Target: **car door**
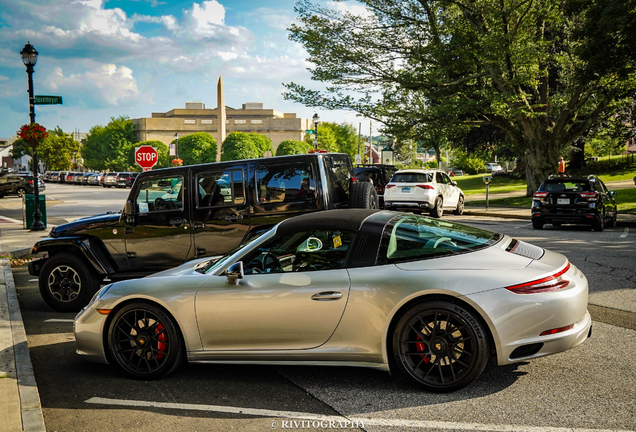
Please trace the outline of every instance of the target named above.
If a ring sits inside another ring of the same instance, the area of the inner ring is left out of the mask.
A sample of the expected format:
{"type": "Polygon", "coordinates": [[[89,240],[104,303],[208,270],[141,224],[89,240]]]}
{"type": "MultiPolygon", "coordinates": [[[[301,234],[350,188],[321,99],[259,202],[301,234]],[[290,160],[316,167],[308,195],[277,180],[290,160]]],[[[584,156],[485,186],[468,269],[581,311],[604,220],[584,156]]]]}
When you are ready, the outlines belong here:
{"type": "Polygon", "coordinates": [[[448,177],[443,173],[439,171],[435,172],[435,176],[437,187],[443,198],[443,207],[447,208],[456,206],[456,198],[453,204],[453,195],[452,186],[449,179],[447,184],[446,180],[448,177]]]}
{"type": "Polygon", "coordinates": [[[151,177],[146,177],[135,189],[134,200],[132,204],[134,214],[125,220],[125,238],[127,259],[132,267],[142,267],[150,270],[167,268],[179,265],[189,258],[192,240],[191,235],[191,224],[187,209],[187,187],[183,174],[162,175],[158,174],[151,177]]]}
{"type": "Polygon", "coordinates": [[[195,299],[195,307],[201,339],[205,350],[229,350],[238,351],[261,350],[294,350],[315,348],[325,343],[335,331],[345,310],[350,288],[349,276],[344,264],[354,233],[303,228],[298,231],[275,238],[262,247],[256,249],[242,259],[245,271],[244,277],[235,285],[228,284],[225,276],[214,276],[200,286],[195,299]]]}
{"type": "Polygon", "coordinates": [[[237,247],[250,228],[250,213],[245,190],[246,173],[242,163],[198,172],[193,177],[194,186],[193,219],[193,230],[195,253],[197,257],[211,256],[225,253],[237,247]]]}

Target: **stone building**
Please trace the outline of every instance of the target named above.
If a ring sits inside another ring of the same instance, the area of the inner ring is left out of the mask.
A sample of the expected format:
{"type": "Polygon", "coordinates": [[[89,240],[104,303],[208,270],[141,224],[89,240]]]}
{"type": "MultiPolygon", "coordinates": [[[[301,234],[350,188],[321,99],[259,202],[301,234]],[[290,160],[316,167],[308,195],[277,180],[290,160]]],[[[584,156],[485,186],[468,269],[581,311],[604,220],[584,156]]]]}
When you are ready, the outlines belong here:
{"type": "MultiPolygon", "coordinates": [[[[219,117],[223,117],[218,108],[212,109],[206,108],[204,103],[198,102],[186,102],[185,108],[176,108],[164,113],[152,113],[151,118],[142,118],[132,119],[140,141],[155,140],[161,141],[167,145],[174,140],[175,132],[180,137],[197,132],[207,132],[215,138],[220,148],[219,135],[219,117]]],[[[271,139],[275,150],[282,141],[290,139],[301,141],[305,139],[305,130],[315,129],[311,119],[298,118],[295,113],[283,113],[273,109],[264,109],[262,103],[243,103],[241,110],[225,106],[225,130],[222,136],[237,131],[247,133],[256,133],[264,135],[271,139]]]]}

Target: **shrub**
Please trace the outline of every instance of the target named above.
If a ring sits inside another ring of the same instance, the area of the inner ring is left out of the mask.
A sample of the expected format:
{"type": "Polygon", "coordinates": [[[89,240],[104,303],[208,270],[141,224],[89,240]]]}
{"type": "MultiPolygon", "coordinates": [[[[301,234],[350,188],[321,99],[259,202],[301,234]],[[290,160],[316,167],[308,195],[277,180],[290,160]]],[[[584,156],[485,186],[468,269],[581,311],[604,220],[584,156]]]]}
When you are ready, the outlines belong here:
{"type": "Polygon", "coordinates": [[[305,154],[309,152],[313,147],[309,144],[304,142],[292,140],[285,140],[278,145],[276,152],[276,156],[290,155],[299,154],[305,154]]]}
{"type": "Polygon", "coordinates": [[[241,132],[233,132],[226,138],[222,145],[221,161],[226,161],[259,158],[259,149],[252,139],[248,134],[241,132]]]}

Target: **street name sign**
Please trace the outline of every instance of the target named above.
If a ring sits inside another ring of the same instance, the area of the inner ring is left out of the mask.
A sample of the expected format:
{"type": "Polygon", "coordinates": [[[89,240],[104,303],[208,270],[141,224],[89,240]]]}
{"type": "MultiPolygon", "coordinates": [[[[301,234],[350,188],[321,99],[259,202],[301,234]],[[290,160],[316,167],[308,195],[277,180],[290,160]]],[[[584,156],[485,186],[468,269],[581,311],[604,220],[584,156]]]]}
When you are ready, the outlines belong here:
{"type": "Polygon", "coordinates": [[[143,145],[135,148],[135,159],[136,163],[146,171],[150,169],[157,164],[158,160],[158,154],[156,150],[152,146],[148,145],[143,145]]]}
{"type": "Polygon", "coordinates": [[[316,134],[316,131],[314,130],[306,130],[305,133],[310,135],[312,134],[316,134]]]}
{"type": "Polygon", "coordinates": [[[61,96],[39,95],[35,95],[34,98],[34,104],[38,105],[53,104],[63,104],[63,100],[61,96]]]}

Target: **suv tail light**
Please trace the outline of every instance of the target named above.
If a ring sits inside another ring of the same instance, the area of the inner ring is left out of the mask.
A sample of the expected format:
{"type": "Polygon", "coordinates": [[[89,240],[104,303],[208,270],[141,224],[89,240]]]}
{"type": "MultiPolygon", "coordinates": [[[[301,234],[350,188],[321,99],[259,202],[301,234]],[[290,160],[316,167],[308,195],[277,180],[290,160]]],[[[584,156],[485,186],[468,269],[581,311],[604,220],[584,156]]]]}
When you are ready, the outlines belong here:
{"type": "Polygon", "coordinates": [[[569,285],[569,281],[563,279],[562,275],[568,271],[570,267],[569,261],[566,266],[561,270],[547,277],[533,281],[521,284],[506,287],[506,289],[518,294],[529,294],[555,291],[566,287],[569,285]]]}
{"type": "Polygon", "coordinates": [[[537,199],[546,198],[548,196],[548,192],[534,192],[533,197],[534,198],[539,198],[537,199]]]}
{"type": "Polygon", "coordinates": [[[579,195],[580,197],[588,200],[589,201],[597,201],[598,199],[598,193],[594,192],[583,192],[579,193],[579,195]]]}
{"type": "Polygon", "coordinates": [[[435,188],[432,186],[427,184],[423,184],[421,185],[416,185],[416,187],[424,189],[428,189],[432,190],[435,188]]]}
{"type": "Polygon", "coordinates": [[[395,184],[387,184],[385,188],[388,189],[392,188],[396,186],[395,184]]]}

